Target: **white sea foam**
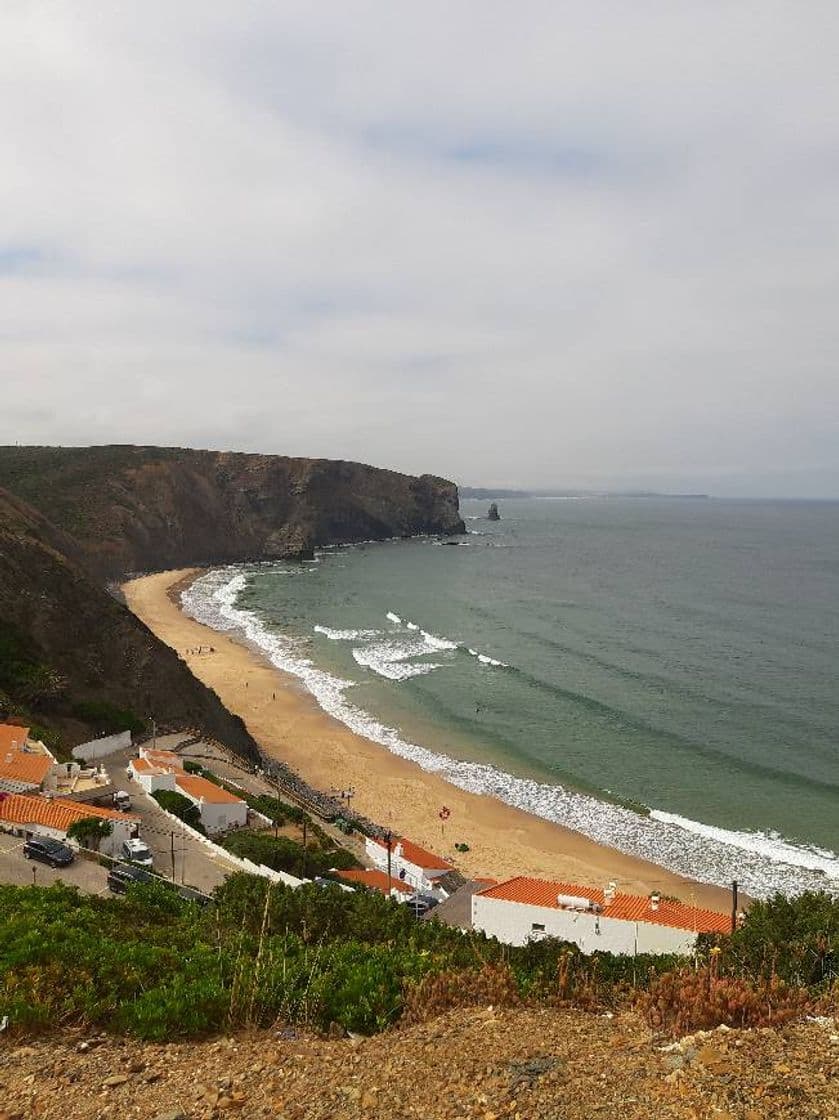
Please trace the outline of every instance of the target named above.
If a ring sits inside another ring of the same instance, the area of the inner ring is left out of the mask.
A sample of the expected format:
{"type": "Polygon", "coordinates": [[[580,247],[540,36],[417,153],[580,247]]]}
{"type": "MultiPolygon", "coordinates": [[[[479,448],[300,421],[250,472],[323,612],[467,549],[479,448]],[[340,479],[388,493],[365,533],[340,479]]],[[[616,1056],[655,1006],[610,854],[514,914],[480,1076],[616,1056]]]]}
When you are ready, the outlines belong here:
{"type": "Polygon", "coordinates": [[[388,620],[398,625],[401,625],[402,620],[399,616],[392,612],[387,612],[386,617],[388,620]]]}
{"type": "Polygon", "coordinates": [[[508,664],[500,660],[479,652],[471,647],[467,647],[468,654],[477,659],[481,664],[493,667],[509,668],[508,664]]]}
{"type": "Polygon", "coordinates": [[[314,632],[321,634],[333,641],[355,641],[369,639],[377,637],[381,635],[383,631],[372,629],[336,629],[317,624],[313,628],[314,632]]]}
{"type": "Polygon", "coordinates": [[[417,623],[409,621],[405,623],[408,630],[416,631],[420,629],[417,623]]]}
{"type": "Polygon", "coordinates": [[[239,631],[279,668],[300,678],[324,710],[359,734],[437,774],[462,789],[491,796],[543,818],[574,829],[600,843],[643,858],[689,877],[725,886],[735,878],[752,897],[765,897],[779,890],[792,895],[807,889],[829,889],[839,894],[839,855],[811,848],[766,833],[728,830],[695,822],[657,809],[644,816],[622,806],[557,786],[511,775],[487,764],[459,761],[403,739],[397,730],[382,723],[352,703],[347,694],[354,684],[317,668],[302,652],[301,642],[270,631],[253,612],[235,605],[248,580],[240,569],[217,569],[200,578],[181,596],[185,611],[215,629],[239,631]]]}

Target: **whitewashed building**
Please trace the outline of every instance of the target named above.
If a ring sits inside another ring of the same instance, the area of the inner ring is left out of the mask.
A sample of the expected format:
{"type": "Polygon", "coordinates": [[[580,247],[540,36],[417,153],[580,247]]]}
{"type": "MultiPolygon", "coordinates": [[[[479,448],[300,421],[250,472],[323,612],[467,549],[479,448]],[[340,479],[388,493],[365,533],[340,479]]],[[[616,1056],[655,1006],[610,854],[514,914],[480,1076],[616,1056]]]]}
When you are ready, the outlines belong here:
{"type": "Polygon", "coordinates": [[[205,778],[196,775],[175,774],[176,791],[192,801],[200,810],[201,822],[208,835],[224,832],[233,828],[243,827],[247,824],[248,807],[245,801],[205,778]]]}
{"type": "MultiPolygon", "coordinates": [[[[406,884],[416,892],[436,894],[446,898],[448,893],[440,887],[439,881],[454,868],[449,862],[405,838],[393,837],[390,847],[391,878],[406,884]]],[[[378,870],[387,872],[388,864],[388,846],[386,842],[376,838],[368,837],[365,844],[366,854],[378,870]]]]}
{"type": "Polygon", "coordinates": [[[671,953],[687,954],[692,950],[698,934],[706,932],[723,933],[731,931],[730,917],[724,914],[674,901],[663,900],[656,894],[646,897],[619,893],[613,883],[603,889],[524,877],[517,877],[488,887],[472,897],[472,927],[507,944],[520,946],[536,940],[554,938],[574,943],[587,955],[599,950],[616,954],[671,953]]]}
{"type": "Polygon", "coordinates": [[[75,822],[93,817],[107,820],[111,825],[111,834],[100,841],[99,850],[106,855],[119,855],[124,842],[137,834],[140,821],[138,815],[107,809],[66,798],[55,798],[41,795],[13,794],[0,794],[0,829],[22,836],[42,835],[73,844],[67,840],[67,831],[75,822]]]}

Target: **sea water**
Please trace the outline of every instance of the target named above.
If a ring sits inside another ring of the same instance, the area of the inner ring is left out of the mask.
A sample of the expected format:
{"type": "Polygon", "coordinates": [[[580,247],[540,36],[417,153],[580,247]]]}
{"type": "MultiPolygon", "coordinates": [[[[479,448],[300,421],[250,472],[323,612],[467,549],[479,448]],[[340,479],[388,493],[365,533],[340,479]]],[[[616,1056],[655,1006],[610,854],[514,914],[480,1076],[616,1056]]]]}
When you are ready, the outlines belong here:
{"type": "Polygon", "coordinates": [[[580,831],[594,839],[711,883],[738,881],[755,896],[823,887],[839,891],[839,504],[636,498],[501,501],[501,522],[489,522],[485,502],[462,503],[468,532],[448,543],[429,538],[323,549],[314,562],[216,569],[196,582],[184,597],[185,609],[210,625],[237,631],[304,682],[322,707],[356,731],[466,789],[485,793],[580,831]]]}

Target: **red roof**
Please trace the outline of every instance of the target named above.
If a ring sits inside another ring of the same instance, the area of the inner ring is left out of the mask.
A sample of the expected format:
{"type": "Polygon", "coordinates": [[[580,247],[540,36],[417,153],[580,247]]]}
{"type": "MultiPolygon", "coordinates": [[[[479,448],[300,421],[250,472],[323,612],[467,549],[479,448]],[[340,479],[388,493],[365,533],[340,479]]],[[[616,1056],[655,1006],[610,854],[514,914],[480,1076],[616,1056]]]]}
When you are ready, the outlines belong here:
{"type": "MultiPolygon", "coordinates": [[[[336,872],[340,878],[349,882],[359,884],[388,894],[388,878],[385,872],[378,870],[362,869],[364,870],[342,870],[336,872]]],[[[391,879],[391,887],[396,890],[409,895],[414,893],[413,889],[394,875],[391,879]]]]}
{"type": "Polygon", "coordinates": [[[588,898],[602,906],[601,917],[656,924],[699,932],[729,932],[731,928],[731,916],[710,910],[661,899],[656,910],[652,910],[649,897],[617,893],[607,906],[603,889],[567,883],[549,881],[525,877],[516,877],[479,892],[479,896],[536,906],[563,909],[557,901],[557,895],[563,895],[588,898]]]}
{"type": "Polygon", "coordinates": [[[125,813],[75,801],[67,798],[49,798],[40,796],[20,794],[0,794],[0,820],[8,823],[24,825],[38,825],[64,832],[76,821],[94,817],[99,817],[111,820],[140,820],[136,814],[125,813]]]}
{"type": "Polygon", "coordinates": [[[28,740],[30,729],[31,728],[12,724],[0,724],[0,755],[4,755],[11,750],[19,750],[25,745],[28,740]]]}
{"type": "Polygon", "coordinates": [[[244,804],[243,799],[237,797],[226,790],[205,778],[195,775],[185,775],[177,774],[175,778],[176,784],[186,795],[196,800],[203,800],[209,803],[229,803],[244,804]]]}
{"type": "MultiPolygon", "coordinates": [[[[448,871],[452,870],[452,864],[433,853],[407,839],[394,837],[391,843],[391,851],[396,853],[397,847],[401,845],[402,855],[405,860],[427,871],[431,870],[448,871]]],[[[386,842],[378,838],[373,838],[386,852],[387,846],[386,842]]]]}
{"type": "Polygon", "coordinates": [[[14,783],[22,783],[34,786],[40,786],[52,766],[53,761],[48,755],[41,753],[26,752],[21,750],[7,750],[0,749],[0,782],[7,781],[14,783]]]}

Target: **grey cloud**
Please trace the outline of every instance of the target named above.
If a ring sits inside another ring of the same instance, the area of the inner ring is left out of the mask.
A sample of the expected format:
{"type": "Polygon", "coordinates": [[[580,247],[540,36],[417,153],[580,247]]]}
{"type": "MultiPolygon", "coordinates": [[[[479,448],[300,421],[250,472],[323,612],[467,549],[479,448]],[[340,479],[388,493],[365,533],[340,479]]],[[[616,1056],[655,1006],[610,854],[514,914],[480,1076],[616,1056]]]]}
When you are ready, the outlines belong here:
{"type": "Polygon", "coordinates": [[[833,53],[839,18],[835,5],[554,3],[429,5],[161,2],[100,8],[19,1],[0,11],[0,117],[4,173],[0,180],[0,441],[178,443],[357,458],[409,470],[435,470],[470,483],[571,484],[591,479],[668,486],[695,479],[714,490],[823,493],[839,475],[837,350],[839,82],[833,53]]]}

